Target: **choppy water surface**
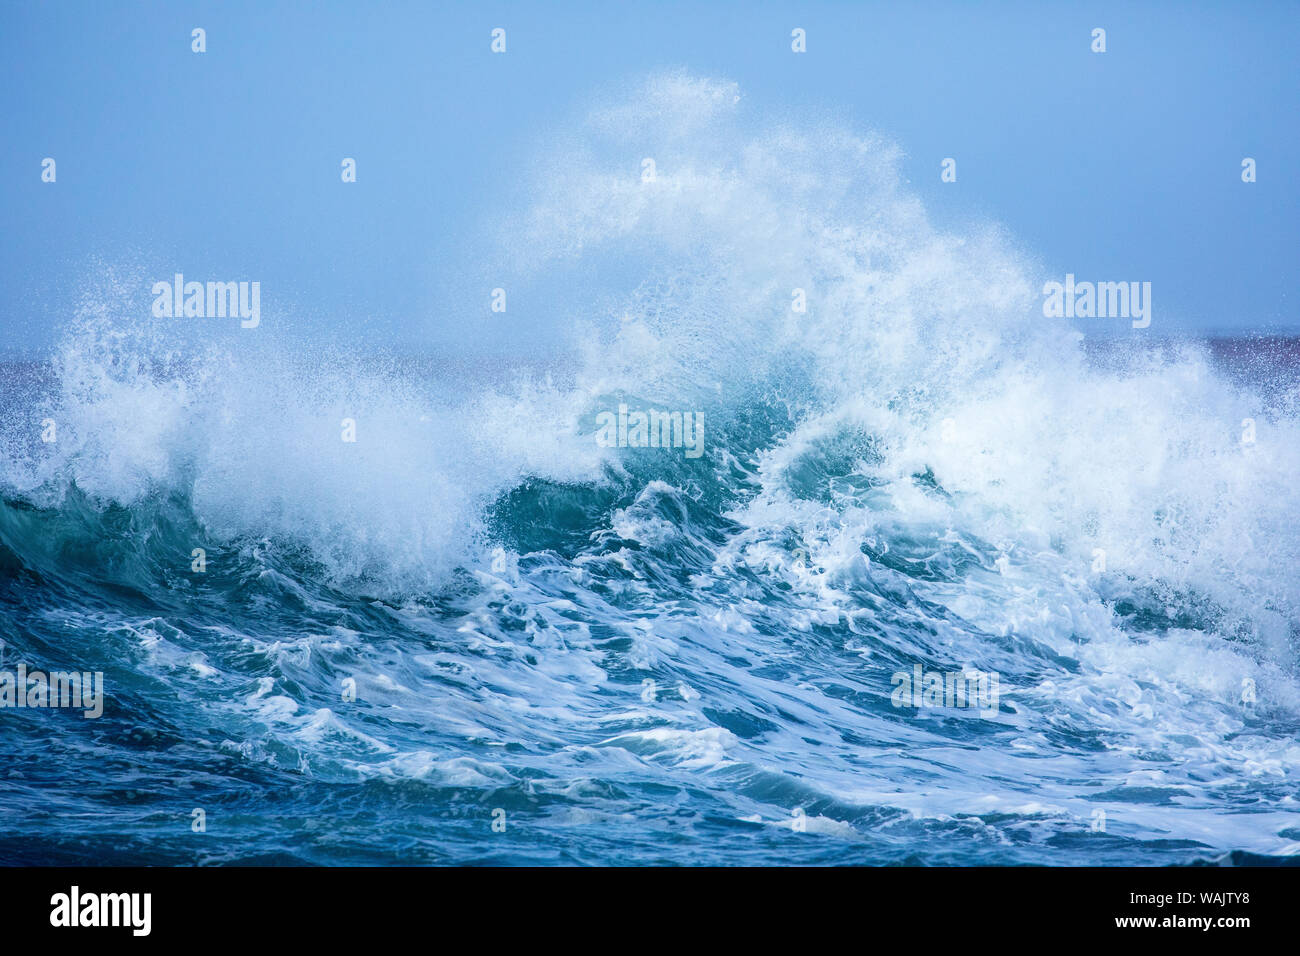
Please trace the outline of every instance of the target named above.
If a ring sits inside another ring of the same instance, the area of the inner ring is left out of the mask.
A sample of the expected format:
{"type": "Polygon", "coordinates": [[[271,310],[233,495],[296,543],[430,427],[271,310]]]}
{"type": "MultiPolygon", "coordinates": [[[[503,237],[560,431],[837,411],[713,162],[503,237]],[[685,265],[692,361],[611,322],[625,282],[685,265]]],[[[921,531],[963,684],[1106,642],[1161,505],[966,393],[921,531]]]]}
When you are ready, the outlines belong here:
{"type": "Polygon", "coordinates": [[[1290,856],[1300,851],[1297,521],[1294,349],[1276,342],[1083,350],[1079,335],[1038,311],[1037,280],[1003,236],[938,232],[901,184],[890,145],[827,128],[744,133],[734,86],[677,75],[655,79],[628,101],[595,109],[559,163],[544,164],[508,244],[518,266],[538,273],[612,261],[637,284],[616,309],[569,287],[577,328],[564,363],[478,366],[293,353],[266,328],[181,350],[107,301],[87,307],[47,363],[4,365],[0,539],[0,666],[104,672],[107,702],[99,720],[62,710],[0,709],[0,831],[4,862],[1143,864],[1290,856]],[[703,415],[704,450],[602,447],[597,416],[622,404],[703,415]],[[997,712],[893,706],[894,674],[978,670],[998,675],[997,712]],[[658,178],[642,183],[637,163],[650,140],[658,178]],[[806,289],[808,310],[792,310],[792,289],[806,289]],[[342,419],[356,422],[356,442],[341,441],[342,419]]]}

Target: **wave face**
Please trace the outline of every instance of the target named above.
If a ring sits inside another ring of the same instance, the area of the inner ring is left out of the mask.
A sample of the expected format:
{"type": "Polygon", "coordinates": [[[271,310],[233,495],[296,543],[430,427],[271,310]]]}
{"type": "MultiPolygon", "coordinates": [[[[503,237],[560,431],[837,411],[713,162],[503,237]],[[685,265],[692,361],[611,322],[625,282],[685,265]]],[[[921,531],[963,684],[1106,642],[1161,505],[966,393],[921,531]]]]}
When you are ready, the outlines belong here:
{"type": "Polygon", "coordinates": [[[144,326],[105,297],[87,306],[49,363],[4,366],[0,527],[0,666],[103,672],[107,701],[98,720],[65,710],[3,709],[7,789],[0,821],[6,862],[1142,864],[1293,856],[1299,852],[1296,642],[1300,603],[1294,357],[1258,345],[1233,371],[1205,345],[1085,352],[1080,334],[1041,316],[1032,269],[998,231],[942,233],[903,186],[895,147],[824,122],[756,129],[734,84],[669,73],[596,107],[541,152],[504,245],[513,269],[563,285],[572,347],[563,360],[473,366],[287,349],[268,324],[229,343],[176,349],[179,320],[144,326]],[[601,415],[624,406],[701,415],[702,454],[601,441],[601,415]],[[921,673],[996,675],[996,708],[897,706],[898,677],[921,673]]]}

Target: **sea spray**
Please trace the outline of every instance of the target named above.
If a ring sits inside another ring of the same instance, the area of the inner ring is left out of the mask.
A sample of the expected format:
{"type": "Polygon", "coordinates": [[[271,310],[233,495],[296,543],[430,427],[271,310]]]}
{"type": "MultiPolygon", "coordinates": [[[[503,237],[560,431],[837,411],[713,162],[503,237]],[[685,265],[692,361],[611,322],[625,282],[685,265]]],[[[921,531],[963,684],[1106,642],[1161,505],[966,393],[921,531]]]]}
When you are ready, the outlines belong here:
{"type": "MultiPolygon", "coordinates": [[[[7,711],[10,765],[36,768],[56,748],[61,779],[106,784],[67,789],[41,848],[79,862],[110,833],[139,860],[253,862],[609,862],[769,862],[1157,863],[1217,859],[1230,849],[1280,857],[1295,854],[1297,559],[1297,424],[1289,410],[1223,374],[1209,350],[1192,344],[1092,361],[1072,323],[1042,316],[1039,277],[998,227],[937,231],[899,173],[899,150],[881,136],[822,123],[771,125],[734,83],[672,72],[592,108],[533,156],[534,179],[503,227],[500,262],[569,282],[563,308],[581,317],[566,356],[541,372],[458,370],[445,361],[277,347],[277,328],[174,350],[186,324],[101,300],[71,327],[40,388],[7,372],[0,512],[0,621],[25,659],[65,658],[108,677],[123,702],[92,723],[32,709],[7,711]],[[599,446],[594,420],[618,408],[703,413],[703,453],[599,446]],[[971,720],[972,709],[893,707],[893,674],[998,674],[997,719],[971,720]],[[188,841],[192,808],[208,807],[226,840],[188,841]],[[57,423],[57,442],[34,440],[44,418],[57,423]]],[[[9,821],[47,816],[48,795],[28,781],[11,792],[9,821]]],[[[33,839],[28,822],[6,833],[17,853],[33,839]]]]}

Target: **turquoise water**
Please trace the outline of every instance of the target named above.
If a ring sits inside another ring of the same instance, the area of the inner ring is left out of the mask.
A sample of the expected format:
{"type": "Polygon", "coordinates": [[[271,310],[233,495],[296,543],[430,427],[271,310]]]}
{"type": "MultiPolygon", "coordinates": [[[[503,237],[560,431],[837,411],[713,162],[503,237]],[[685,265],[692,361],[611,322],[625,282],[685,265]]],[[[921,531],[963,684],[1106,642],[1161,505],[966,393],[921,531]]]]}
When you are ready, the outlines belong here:
{"type": "Polygon", "coordinates": [[[0,666],[103,672],[106,702],[97,720],[70,709],[0,708],[3,861],[35,863],[935,863],[1141,864],[1293,857],[1300,849],[1297,528],[1294,350],[1288,342],[1085,346],[1079,333],[1040,315],[1032,269],[997,233],[943,234],[904,188],[887,144],[834,131],[748,138],[728,126],[729,87],[679,79],[594,124],[617,141],[653,118],[660,179],[648,184],[595,151],[546,172],[517,227],[519,264],[545,272],[612,260],[636,285],[616,307],[578,285],[568,291],[583,322],[551,359],[396,359],[285,345],[269,315],[256,332],[188,339],[190,328],[103,298],[72,319],[53,356],[4,366],[0,528],[0,666]],[[598,441],[598,416],[622,405],[702,416],[703,454],[598,441]],[[998,700],[988,709],[895,706],[896,678],[922,672],[996,674],[998,700]],[[791,309],[793,288],[808,289],[807,311],[791,309]]]}

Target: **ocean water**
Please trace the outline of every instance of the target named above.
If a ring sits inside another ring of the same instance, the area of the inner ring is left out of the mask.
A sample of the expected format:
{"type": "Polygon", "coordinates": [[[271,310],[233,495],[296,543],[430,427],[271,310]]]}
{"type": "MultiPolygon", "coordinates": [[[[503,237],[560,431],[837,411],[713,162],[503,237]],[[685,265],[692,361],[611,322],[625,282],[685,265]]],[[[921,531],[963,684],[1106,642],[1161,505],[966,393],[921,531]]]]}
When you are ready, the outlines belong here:
{"type": "Polygon", "coordinates": [[[940,231],[898,174],[896,146],[831,124],[747,128],[734,84],[671,74],[592,110],[540,161],[502,240],[513,267],[561,284],[570,316],[553,347],[523,360],[290,346],[267,314],[260,329],[204,334],[107,293],[89,300],[48,357],[0,365],[0,667],[104,673],[105,710],[0,708],[0,863],[632,864],[1147,864],[1294,859],[1300,851],[1300,687],[1297,683],[1300,434],[1294,342],[1265,339],[1205,342],[1097,336],[1041,314],[1034,262],[999,230],[940,231]],[[602,443],[600,417],[623,405],[701,415],[702,453],[602,443]],[[897,707],[897,676],[922,673],[996,675],[996,707],[897,707]],[[630,282],[615,299],[596,280],[630,282]]]}

